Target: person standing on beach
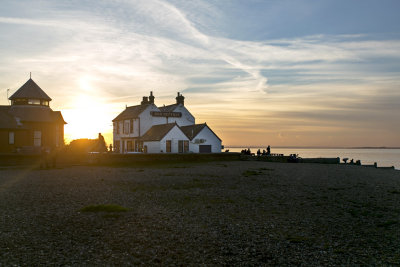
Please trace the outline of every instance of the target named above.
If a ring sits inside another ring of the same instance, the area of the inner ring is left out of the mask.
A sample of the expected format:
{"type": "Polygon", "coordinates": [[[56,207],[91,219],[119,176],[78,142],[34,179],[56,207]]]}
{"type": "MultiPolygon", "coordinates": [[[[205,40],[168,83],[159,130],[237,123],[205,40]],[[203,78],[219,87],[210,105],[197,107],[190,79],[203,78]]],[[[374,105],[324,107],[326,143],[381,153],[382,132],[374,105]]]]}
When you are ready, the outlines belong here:
{"type": "Polygon", "coordinates": [[[270,149],[271,151],[270,146],[271,145],[268,145],[267,150],[267,155],[270,155],[271,153],[270,149]]]}

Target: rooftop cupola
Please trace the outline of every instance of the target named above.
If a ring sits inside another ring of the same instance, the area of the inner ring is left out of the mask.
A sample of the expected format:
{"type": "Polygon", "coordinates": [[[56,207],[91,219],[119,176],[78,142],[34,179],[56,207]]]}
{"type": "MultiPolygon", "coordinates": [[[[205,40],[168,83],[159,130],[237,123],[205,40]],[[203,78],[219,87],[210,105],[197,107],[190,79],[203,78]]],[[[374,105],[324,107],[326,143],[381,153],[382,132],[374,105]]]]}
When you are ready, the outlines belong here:
{"type": "Polygon", "coordinates": [[[143,97],[143,101],[142,99],[141,105],[148,104],[149,104],[149,102],[148,97],[144,96],[143,97]]]}
{"type": "Polygon", "coordinates": [[[150,104],[154,104],[154,102],[155,96],[154,98],[153,93],[151,90],[149,98],[149,102],[150,104]]]}
{"type": "Polygon", "coordinates": [[[176,104],[180,104],[184,105],[184,96],[178,92],[177,95],[176,100],[176,104]]]}
{"type": "Polygon", "coordinates": [[[48,107],[51,100],[52,100],[31,78],[23,85],[12,95],[8,99],[12,101],[12,105],[26,105],[43,106],[48,107]]]}

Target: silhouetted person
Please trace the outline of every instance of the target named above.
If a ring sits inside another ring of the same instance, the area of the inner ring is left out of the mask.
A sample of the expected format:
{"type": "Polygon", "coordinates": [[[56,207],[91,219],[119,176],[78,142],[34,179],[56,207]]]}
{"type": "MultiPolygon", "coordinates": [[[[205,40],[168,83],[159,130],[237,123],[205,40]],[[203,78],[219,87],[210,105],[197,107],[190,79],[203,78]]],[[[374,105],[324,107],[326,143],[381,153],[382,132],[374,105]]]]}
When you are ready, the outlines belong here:
{"type": "Polygon", "coordinates": [[[271,153],[271,149],[269,145],[268,144],[267,151],[267,155],[270,155],[271,153]]]}
{"type": "Polygon", "coordinates": [[[351,158],[350,164],[354,164],[354,160],[352,159],[351,158]]]}
{"type": "Polygon", "coordinates": [[[259,148],[257,151],[257,156],[260,156],[261,152],[259,148]]]}
{"type": "Polygon", "coordinates": [[[249,147],[247,150],[247,155],[251,155],[251,151],[249,147]]]}
{"type": "Polygon", "coordinates": [[[107,150],[107,148],[104,137],[103,137],[100,132],[98,135],[98,139],[97,150],[99,152],[106,152],[107,150]]]}
{"type": "Polygon", "coordinates": [[[264,150],[263,150],[262,155],[265,156],[266,155],[266,151],[264,150]]]}
{"type": "Polygon", "coordinates": [[[109,152],[113,152],[113,149],[112,151],[113,147],[111,143],[109,146],[109,152]]]}

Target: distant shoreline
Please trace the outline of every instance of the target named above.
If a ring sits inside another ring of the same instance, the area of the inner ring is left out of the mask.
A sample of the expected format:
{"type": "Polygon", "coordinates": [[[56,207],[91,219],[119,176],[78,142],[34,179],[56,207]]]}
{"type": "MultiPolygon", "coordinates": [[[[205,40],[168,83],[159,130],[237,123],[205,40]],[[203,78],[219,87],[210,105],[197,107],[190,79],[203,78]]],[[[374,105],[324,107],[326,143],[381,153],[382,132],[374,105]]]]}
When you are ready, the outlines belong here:
{"type": "MultiPolygon", "coordinates": [[[[400,149],[400,147],[312,147],[292,146],[272,146],[275,148],[282,148],[289,149],[287,148],[304,149],[400,149]]],[[[228,148],[259,148],[266,147],[269,145],[253,146],[230,146],[226,145],[223,147],[228,148]]]]}

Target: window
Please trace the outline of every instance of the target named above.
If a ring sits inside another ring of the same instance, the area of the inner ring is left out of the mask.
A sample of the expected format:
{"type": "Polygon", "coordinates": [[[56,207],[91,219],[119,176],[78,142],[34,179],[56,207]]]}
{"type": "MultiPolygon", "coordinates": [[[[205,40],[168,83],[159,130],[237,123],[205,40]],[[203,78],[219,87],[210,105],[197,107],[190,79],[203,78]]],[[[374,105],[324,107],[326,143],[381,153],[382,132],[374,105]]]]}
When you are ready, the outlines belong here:
{"type": "Polygon", "coordinates": [[[178,143],[178,153],[183,153],[183,140],[179,140],[178,143]]]}
{"type": "Polygon", "coordinates": [[[166,140],[166,152],[169,153],[171,152],[171,140],[166,140]]]}
{"type": "Polygon", "coordinates": [[[132,141],[127,141],[127,151],[133,151],[133,145],[132,141]]]}
{"type": "Polygon", "coordinates": [[[120,141],[118,140],[116,140],[114,144],[114,151],[119,152],[120,150],[120,141]]]}
{"type": "Polygon", "coordinates": [[[41,105],[48,106],[49,106],[49,101],[43,100],[41,101],[41,105]]]}
{"type": "Polygon", "coordinates": [[[134,129],[133,131],[133,125],[134,127],[133,123],[133,119],[131,119],[130,122],[130,133],[133,133],[134,129]]]}
{"type": "Polygon", "coordinates": [[[184,153],[190,152],[189,151],[189,141],[188,140],[184,140],[184,153]]]}
{"type": "Polygon", "coordinates": [[[119,122],[116,122],[116,131],[118,135],[120,132],[119,126],[119,122]]]}
{"type": "Polygon", "coordinates": [[[14,144],[15,141],[15,137],[14,132],[9,132],[9,144],[14,144]]]}
{"type": "Polygon", "coordinates": [[[124,121],[124,134],[129,134],[129,130],[130,126],[129,125],[129,121],[124,121]]]}
{"type": "Polygon", "coordinates": [[[117,133],[117,127],[115,121],[113,124],[113,133],[117,133]]]}
{"type": "Polygon", "coordinates": [[[41,131],[34,131],[34,146],[38,147],[41,146],[41,139],[42,135],[41,131]]]}
{"type": "Polygon", "coordinates": [[[28,104],[36,105],[40,105],[41,103],[39,99],[29,99],[28,102],[28,104]]]}

